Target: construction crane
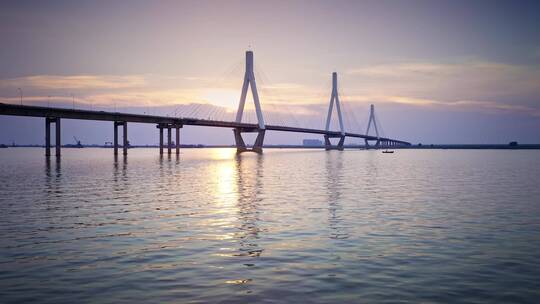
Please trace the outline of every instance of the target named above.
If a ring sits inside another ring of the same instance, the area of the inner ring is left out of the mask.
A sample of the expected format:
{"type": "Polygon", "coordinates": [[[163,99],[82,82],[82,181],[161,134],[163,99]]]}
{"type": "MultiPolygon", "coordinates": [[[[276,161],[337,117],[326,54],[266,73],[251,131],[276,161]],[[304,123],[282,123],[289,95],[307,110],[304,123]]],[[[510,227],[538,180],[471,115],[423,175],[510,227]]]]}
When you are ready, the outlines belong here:
{"type": "Polygon", "coordinates": [[[79,148],[83,148],[83,144],[82,146],[81,141],[74,136],[73,137],[76,143],[76,145],[74,145],[74,147],[79,148]]]}

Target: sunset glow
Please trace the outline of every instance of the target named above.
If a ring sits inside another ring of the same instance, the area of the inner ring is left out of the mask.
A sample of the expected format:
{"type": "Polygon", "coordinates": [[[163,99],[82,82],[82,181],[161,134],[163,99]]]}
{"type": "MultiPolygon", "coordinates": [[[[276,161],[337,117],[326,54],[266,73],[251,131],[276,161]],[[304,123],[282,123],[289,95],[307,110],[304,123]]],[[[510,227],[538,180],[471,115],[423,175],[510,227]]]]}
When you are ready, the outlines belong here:
{"type": "MultiPolygon", "coordinates": [[[[347,114],[345,123],[355,130],[365,129],[368,106],[373,103],[379,106],[388,132],[403,136],[419,133],[414,130],[434,130],[409,140],[419,141],[421,137],[434,142],[443,134],[453,142],[472,142],[480,140],[507,142],[514,133],[520,134],[519,140],[529,142],[540,140],[538,133],[530,130],[540,127],[540,49],[537,37],[538,19],[511,9],[493,8],[485,12],[483,19],[471,17],[471,11],[486,9],[480,4],[451,3],[423,5],[421,11],[406,3],[339,1],[335,6],[330,2],[281,2],[275,3],[234,1],[226,3],[208,1],[164,2],[157,5],[136,1],[129,5],[119,2],[109,6],[106,11],[97,3],[65,6],[59,1],[51,4],[41,3],[29,6],[13,2],[2,5],[3,18],[1,36],[3,43],[0,82],[0,103],[22,103],[32,105],[108,110],[120,109],[137,113],[157,113],[165,115],[198,115],[206,119],[234,119],[240,95],[244,69],[244,51],[252,49],[255,55],[255,70],[261,102],[270,123],[307,125],[320,128],[330,95],[331,72],[338,72],[340,96],[347,114]],[[465,128],[451,133],[443,125],[427,128],[422,124],[427,119],[437,121],[464,119],[465,125],[481,121],[490,126],[501,126],[502,132],[490,132],[488,127],[480,134],[466,133],[465,128]],[[500,20],[508,20],[515,32],[510,33],[500,20]],[[454,17],[435,18],[441,10],[454,17]],[[340,22],[328,22],[337,15],[340,22]],[[407,129],[402,128],[406,116],[407,129]],[[523,123],[513,125],[513,119],[523,123]]],[[[188,139],[195,141],[199,134],[188,132],[188,139]]],[[[207,137],[212,143],[222,143],[218,137],[207,137]]],[[[245,105],[251,112],[253,102],[245,105]]]]}

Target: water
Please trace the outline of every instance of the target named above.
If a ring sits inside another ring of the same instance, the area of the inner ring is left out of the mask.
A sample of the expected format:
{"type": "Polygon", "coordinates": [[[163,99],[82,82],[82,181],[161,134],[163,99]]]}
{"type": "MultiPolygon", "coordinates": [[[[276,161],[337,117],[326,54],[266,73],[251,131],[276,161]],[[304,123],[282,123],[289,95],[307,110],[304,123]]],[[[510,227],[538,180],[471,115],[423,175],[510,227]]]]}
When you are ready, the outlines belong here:
{"type": "Polygon", "coordinates": [[[264,155],[246,154],[236,157],[233,149],[183,149],[180,157],[160,158],[156,149],[132,149],[126,161],[120,156],[116,162],[110,149],[63,149],[62,161],[45,161],[42,149],[9,148],[0,150],[0,303],[38,302],[61,303],[202,302],[206,303],[277,302],[344,303],[373,302],[535,303],[540,296],[540,151],[462,150],[412,150],[386,154],[375,151],[266,150],[264,155]]]}

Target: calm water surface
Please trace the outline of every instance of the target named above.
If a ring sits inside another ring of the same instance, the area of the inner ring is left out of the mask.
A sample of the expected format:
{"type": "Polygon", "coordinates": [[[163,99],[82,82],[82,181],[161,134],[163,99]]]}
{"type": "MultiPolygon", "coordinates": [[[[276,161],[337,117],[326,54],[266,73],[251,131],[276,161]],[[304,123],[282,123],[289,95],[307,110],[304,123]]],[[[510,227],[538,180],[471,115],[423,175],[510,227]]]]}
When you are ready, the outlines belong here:
{"type": "Polygon", "coordinates": [[[266,150],[264,155],[246,154],[236,157],[233,149],[183,149],[180,157],[160,158],[156,149],[132,149],[128,157],[115,160],[110,149],[64,149],[62,160],[46,162],[43,149],[8,148],[0,151],[0,303],[38,302],[59,303],[177,302],[232,303],[255,302],[364,303],[372,302],[539,303],[540,296],[540,151],[508,151],[414,150],[385,154],[375,151],[266,150]]]}

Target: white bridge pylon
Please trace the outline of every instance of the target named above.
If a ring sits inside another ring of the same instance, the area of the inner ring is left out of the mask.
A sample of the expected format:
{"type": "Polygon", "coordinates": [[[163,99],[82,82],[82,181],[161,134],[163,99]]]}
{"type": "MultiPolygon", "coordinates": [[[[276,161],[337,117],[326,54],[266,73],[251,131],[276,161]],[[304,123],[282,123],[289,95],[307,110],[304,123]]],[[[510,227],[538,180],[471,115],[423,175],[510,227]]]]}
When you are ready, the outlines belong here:
{"type": "Polygon", "coordinates": [[[236,116],[236,122],[241,123],[245,106],[246,96],[247,98],[248,87],[251,87],[251,90],[255,107],[258,123],[258,128],[236,128],[233,130],[235,138],[237,150],[238,153],[249,151],[261,153],[264,139],[265,129],[265,124],[256,84],[253,68],[254,67],[253,60],[253,51],[246,51],[246,67],[240,100],[236,116]],[[242,137],[242,132],[257,132],[258,134],[252,148],[248,149],[242,137]]]}
{"type": "MultiPolygon", "coordinates": [[[[237,153],[249,151],[262,153],[264,139],[266,128],[261,105],[258,94],[254,72],[254,58],[253,51],[246,51],[246,64],[243,84],[235,122],[241,125],[233,129],[236,145],[237,153]],[[256,113],[258,122],[258,125],[245,124],[242,126],[242,119],[246,101],[247,94],[250,87],[253,98],[256,113]],[[258,133],[254,143],[251,148],[246,145],[241,133],[250,133],[258,133]]],[[[324,135],[326,150],[343,150],[346,135],[338,89],[337,72],[332,72],[332,88],[326,120],[325,131],[328,133],[324,135]],[[334,106],[335,105],[339,127],[339,132],[330,131],[330,127],[334,106]],[[339,138],[338,144],[333,145],[330,140],[332,138],[339,138]]],[[[376,140],[375,148],[384,145],[394,146],[398,142],[387,139],[381,140],[375,116],[374,105],[371,104],[369,120],[365,136],[369,136],[372,123],[376,134],[375,139],[370,140],[376,140]]],[[[369,147],[368,139],[365,139],[366,148],[369,147]]]]}
{"type": "MultiPolygon", "coordinates": [[[[375,144],[376,147],[378,147],[380,143],[380,138],[378,129],[375,117],[375,113],[374,106],[372,103],[370,106],[370,114],[367,129],[365,135],[368,136],[369,136],[369,132],[371,127],[372,122],[375,130],[375,133],[377,140],[375,144]]],[[[366,147],[369,147],[369,144],[367,139],[365,139],[365,143],[366,147]]]]}
{"type": "Polygon", "coordinates": [[[241,123],[247,95],[248,90],[248,86],[251,86],[251,90],[252,94],[259,126],[260,129],[265,129],[265,124],[261,107],[258,94],[254,73],[253,68],[253,51],[246,51],[246,67],[241,95],[236,117],[236,122],[241,123]]]}
{"type": "Polygon", "coordinates": [[[340,135],[324,135],[325,143],[325,150],[343,150],[344,143],[345,139],[345,133],[341,108],[338,91],[337,80],[337,73],[333,71],[332,76],[332,89],[329,106],[327,117],[325,130],[330,132],[330,126],[333,109],[335,103],[338,119],[340,130],[340,135]],[[330,138],[339,138],[338,144],[334,147],[330,141],[330,138]]]}

